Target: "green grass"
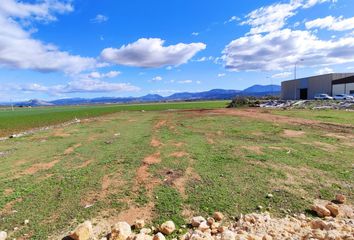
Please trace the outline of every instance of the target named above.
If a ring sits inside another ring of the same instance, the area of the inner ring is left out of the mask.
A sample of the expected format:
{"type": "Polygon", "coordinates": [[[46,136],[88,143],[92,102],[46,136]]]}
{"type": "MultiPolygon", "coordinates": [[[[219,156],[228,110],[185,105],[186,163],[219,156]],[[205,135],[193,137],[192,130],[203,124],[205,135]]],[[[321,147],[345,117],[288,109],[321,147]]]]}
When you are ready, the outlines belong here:
{"type": "Polygon", "coordinates": [[[280,110],[273,110],[272,112],[275,114],[286,116],[316,120],[324,122],[334,123],[345,124],[349,124],[354,125],[354,121],[353,120],[354,116],[354,112],[349,111],[337,110],[284,110],[286,111],[280,110]]]}
{"type": "Polygon", "coordinates": [[[90,106],[77,106],[55,107],[22,108],[16,108],[14,112],[9,109],[0,109],[0,136],[6,136],[26,130],[60,123],[73,120],[75,118],[87,118],[100,116],[105,114],[109,114],[122,111],[158,111],[174,109],[205,109],[222,108],[226,106],[227,101],[206,101],[202,102],[187,102],[165,103],[139,104],[104,105],[90,106]]]}
{"type": "Polygon", "coordinates": [[[158,223],[172,219],[179,226],[186,223],[190,215],[199,215],[208,216],[214,211],[222,211],[228,217],[258,211],[256,206],[260,205],[275,215],[283,215],[285,210],[289,210],[293,213],[305,212],[316,198],[331,199],[338,192],[346,195],[350,204],[354,203],[352,188],[354,180],[352,168],[354,153],[352,149],[354,145],[353,132],[347,128],[345,133],[335,129],[313,128],[309,125],[301,126],[242,117],[186,111],[151,111],[143,113],[136,111],[125,111],[105,116],[94,121],[40,132],[20,138],[0,142],[0,152],[6,154],[0,156],[0,230],[9,230],[10,238],[18,238],[28,233],[31,239],[46,239],[50,236],[57,236],[75,227],[79,222],[99,216],[113,220],[122,210],[126,210],[133,206],[143,208],[153,203],[151,223],[158,223]],[[148,167],[149,176],[145,183],[136,184],[137,175],[144,158],[159,151],[161,161],[148,167]],[[297,137],[284,137],[284,129],[303,131],[304,135],[297,137]],[[156,147],[149,145],[152,138],[159,140],[163,145],[156,147]],[[165,124],[157,128],[155,124],[161,120],[166,120],[165,124]],[[160,180],[158,184],[151,189],[151,180],[160,180]],[[275,197],[271,199],[266,198],[267,193],[272,193],[275,197]],[[22,222],[29,218],[30,224],[26,226],[22,222]],[[19,227],[18,231],[12,232],[13,227],[19,227]],[[176,152],[185,154],[176,157],[176,152]],[[90,203],[91,207],[85,208],[90,203]]]}

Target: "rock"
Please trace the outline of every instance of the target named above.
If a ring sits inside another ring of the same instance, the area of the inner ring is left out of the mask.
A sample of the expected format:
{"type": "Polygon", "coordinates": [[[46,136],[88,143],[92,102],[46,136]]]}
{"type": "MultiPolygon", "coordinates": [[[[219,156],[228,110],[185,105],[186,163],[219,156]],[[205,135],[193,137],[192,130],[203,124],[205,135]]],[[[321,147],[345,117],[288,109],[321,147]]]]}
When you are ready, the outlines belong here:
{"type": "Polygon", "coordinates": [[[203,221],[203,223],[202,221],[198,227],[198,231],[199,229],[200,231],[204,232],[211,229],[210,228],[210,227],[206,221],[203,221]]]}
{"type": "Polygon", "coordinates": [[[314,204],[311,208],[311,210],[315,211],[318,216],[321,217],[331,216],[331,212],[325,207],[317,204],[315,206],[314,204]]]}
{"type": "Polygon", "coordinates": [[[191,225],[194,227],[199,227],[199,226],[201,223],[206,221],[204,217],[200,216],[196,216],[198,217],[193,217],[191,220],[191,225]]]}
{"type": "Polygon", "coordinates": [[[29,220],[27,218],[24,222],[25,225],[29,224],[29,220]]]}
{"type": "Polygon", "coordinates": [[[149,234],[153,231],[149,228],[142,228],[140,231],[140,233],[149,234]]]}
{"type": "Polygon", "coordinates": [[[332,216],[335,217],[339,214],[339,206],[333,203],[328,203],[325,207],[330,211],[332,216]]]}
{"type": "Polygon", "coordinates": [[[71,238],[74,240],[89,240],[94,239],[92,227],[92,223],[89,221],[85,221],[85,222],[81,224],[70,234],[70,238],[71,238]]]}
{"type": "Polygon", "coordinates": [[[174,232],[176,228],[174,222],[172,221],[168,221],[164,223],[160,226],[160,230],[163,234],[168,235],[169,235],[174,232]]]}
{"type": "Polygon", "coordinates": [[[210,216],[207,220],[207,222],[209,226],[213,226],[215,223],[215,219],[211,217],[210,216]]]}
{"type": "Polygon", "coordinates": [[[152,236],[144,234],[145,233],[140,233],[136,235],[133,239],[134,240],[152,240],[153,238],[152,236]]]}
{"type": "Polygon", "coordinates": [[[328,228],[326,223],[323,220],[319,219],[315,219],[317,220],[312,220],[310,224],[311,228],[314,229],[322,229],[320,230],[326,229],[328,228]]]}
{"type": "Polygon", "coordinates": [[[268,236],[267,234],[263,236],[262,239],[263,240],[273,240],[273,239],[269,234],[268,236]]]}
{"type": "Polygon", "coordinates": [[[220,221],[223,220],[224,216],[221,212],[214,212],[213,217],[216,221],[220,221]]]}
{"type": "Polygon", "coordinates": [[[221,235],[221,240],[235,240],[236,236],[237,235],[233,232],[229,230],[225,230],[221,235]]]}
{"type": "Polygon", "coordinates": [[[3,231],[0,231],[0,240],[5,240],[7,237],[7,233],[3,231]]]}
{"type": "Polygon", "coordinates": [[[345,203],[346,201],[346,197],[342,194],[337,194],[335,199],[336,201],[337,202],[341,204],[345,203]]]}
{"type": "Polygon", "coordinates": [[[271,193],[267,194],[267,196],[265,197],[269,198],[273,198],[274,197],[273,194],[269,194],[271,193]]]}
{"type": "Polygon", "coordinates": [[[264,207],[260,205],[258,206],[257,207],[258,210],[262,210],[263,208],[264,207]]]}
{"type": "Polygon", "coordinates": [[[145,221],[141,219],[139,219],[135,221],[134,226],[138,229],[142,229],[145,225],[145,221]]]}
{"type": "Polygon", "coordinates": [[[119,222],[112,226],[111,238],[109,239],[114,240],[126,240],[132,233],[131,228],[129,224],[125,222],[119,222]]]}
{"type": "Polygon", "coordinates": [[[159,231],[158,233],[154,235],[153,240],[166,240],[165,236],[161,233],[159,231]]]}

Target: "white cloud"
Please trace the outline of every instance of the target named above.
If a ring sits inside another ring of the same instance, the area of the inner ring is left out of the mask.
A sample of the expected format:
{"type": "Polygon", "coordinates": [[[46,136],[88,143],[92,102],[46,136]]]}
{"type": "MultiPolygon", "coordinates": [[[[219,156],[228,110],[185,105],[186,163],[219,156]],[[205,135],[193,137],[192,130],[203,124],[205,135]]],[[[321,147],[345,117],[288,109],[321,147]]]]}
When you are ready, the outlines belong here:
{"type": "Polygon", "coordinates": [[[286,25],[286,21],[292,16],[296,15],[296,11],[300,8],[308,8],[312,7],[317,4],[321,3],[335,1],[333,0],[291,0],[287,3],[277,3],[259,8],[251,12],[246,16],[246,20],[241,23],[241,25],[250,25],[251,27],[249,34],[255,34],[272,32],[281,29],[286,25]]]}
{"type": "Polygon", "coordinates": [[[191,80],[181,80],[177,82],[180,84],[189,84],[194,82],[191,80]]]}
{"type": "Polygon", "coordinates": [[[199,81],[196,81],[197,84],[201,84],[203,82],[199,81]]]}
{"type": "Polygon", "coordinates": [[[164,47],[164,40],[157,38],[142,38],[135,42],[127,45],[123,45],[120,49],[114,48],[107,48],[102,51],[101,56],[105,61],[116,64],[120,65],[140,67],[151,68],[155,68],[164,66],[168,65],[177,66],[186,63],[198,52],[205,49],[206,45],[203,43],[195,43],[187,44],[181,43],[164,47]]]}
{"type": "Polygon", "coordinates": [[[233,22],[238,22],[236,21],[242,20],[240,18],[236,16],[231,16],[233,17],[229,17],[231,18],[224,22],[224,24],[225,24],[233,22]]]}
{"type": "Polygon", "coordinates": [[[70,3],[66,3],[58,0],[44,0],[32,4],[28,3],[19,2],[12,0],[2,0],[0,6],[0,67],[20,69],[30,69],[43,72],[56,71],[62,71],[66,73],[77,73],[88,69],[98,67],[97,61],[93,58],[86,58],[63,51],[61,51],[55,46],[50,44],[46,44],[31,37],[32,30],[24,30],[20,23],[27,22],[40,21],[47,22],[56,20],[55,14],[70,12],[73,8],[70,3]]]}
{"type": "Polygon", "coordinates": [[[326,67],[321,69],[320,69],[315,72],[317,75],[321,75],[330,73],[334,73],[334,70],[328,67],[326,67]]]}
{"type": "Polygon", "coordinates": [[[201,33],[197,32],[193,32],[192,34],[193,36],[197,36],[201,33]]]}
{"type": "Polygon", "coordinates": [[[344,37],[337,40],[321,40],[310,32],[306,31],[293,31],[289,29],[284,29],[264,35],[253,35],[242,37],[233,41],[224,49],[222,58],[226,68],[232,71],[253,70],[282,70],[291,67],[300,59],[304,59],[307,66],[314,66],[336,64],[354,62],[354,37],[344,37]]]}
{"type": "Polygon", "coordinates": [[[307,29],[311,29],[315,28],[326,29],[334,31],[345,31],[354,29],[354,17],[350,18],[337,17],[337,18],[332,16],[328,16],[324,18],[318,18],[314,20],[305,23],[307,29]]]}
{"type": "Polygon", "coordinates": [[[96,23],[102,23],[108,21],[109,18],[106,16],[101,14],[97,14],[95,18],[91,19],[91,22],[96,23]]]}
{"type": "Polygon", "coordinates": [[[195,60],[192,61],[197,62],[201,62],[210,61],[214,60],[214,57],[213,56],[205,57],[206,56],[199,58],[195,60]]]}
{"type": "Polygon", "coordinates": [[[216,76],[220,78],[222,77],[225,77],[227,75],[224,73],[220,73],[216,76]]]}
{"type": "Polygon", "coordinates": [[[64,85],[44,86],[36,83],[20,85],[11,85],[1,86],[2,91],[7,90],[7,91],[30,92],[37,92],[44,93],[52,95],[58,95],[72,93],[89,93],[112,92],[135,92],[141,89],[128,83],[112,83],[96,79],[80,79],[78,80],[71,81],[64,85]]]}
{"type": "Polygon", "coordinates": [[[161,81],[164,79],[160,76],[157,76],[152,79],[154,81],[161,81]]]}
{"type": "Polygon", "coordinates": [[[271,76],[273,78],[286,78],[292,75],[294,73],[290,72],[280,72],[282,73],[278,73],[271,76]]]}
{"type": "Polygon", "coordinates": [[[112,78],[116,77],[122,73],[118,71],[111,71],[107,73],[103,73],[103,74],[96,71],[97,72],[90,72],[92,73],[88,74],[88,78],[96,79],[107,78],[112,78]]]}

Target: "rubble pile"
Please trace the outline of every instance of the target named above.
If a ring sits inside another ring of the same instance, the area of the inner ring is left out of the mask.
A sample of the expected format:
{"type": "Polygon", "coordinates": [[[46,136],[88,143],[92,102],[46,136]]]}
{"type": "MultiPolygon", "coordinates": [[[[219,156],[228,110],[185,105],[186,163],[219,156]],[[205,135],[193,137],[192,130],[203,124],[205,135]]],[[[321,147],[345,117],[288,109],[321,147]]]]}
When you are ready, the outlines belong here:
{"type": "MultiPolygon", "coordinates": [[[[317,200],[311,208],[319,217],[309,217],[303,214],[297,215],[287,216],[283,218],[274,218],[267,212],[253,213],[239,216],[237,219],[232,220],[226,219],[221,212],[215,212],[212,217],[205,218],[202,216],[197,216],[190,219],[189,225],[185,225],[178,227],[171,221],[167,221],[156,227],[152,226],[146,226],[145,221],[141,219],[136,220],[132,226],[125,222],[118,222],[109,228],[99,228],[90,221],[86,221],[78,226],[64,238],[49,238],[51,239],[74,240],[162,240],[170,239],[175,240],[262,240],[291,239],[345,240],[354,240],[354,209],[349,205],[344,204],[346,200],[344,195],[338,194],[333,202],[322,200],[317,200]]],[[[6,240],[9,235],[5,232],[0,230],[0,240],[6,240]]]]}
{"type": "Polygon", "coordinates": [[[306,100],[272,100],[270,101],[269,101],[258,104],[258,107],[264,108],[279,109],[312,109],[314,110],[319,109],[317,110],[324,109],[336,109],[353,110],[354,112],[354,100],[336,101],[330,100],[326,101],[306,100]]]}
{"type": "Polygon", "coordinates": [[[164,240],[168,239],[191,240],[261,240],[284,239],[318,239],[325,240],[354,239],[354,212],[352,207],[344,204],[346,200],[344,195],[338,194],[333,202],[321,200],[317,200],[311,208],[319,217],[308,217],[303,214],[297,215],[287,216],[283,218],[273,218],[267,212],[242,215],[235,220],[227,220],[221,212],[215,212],[212,217],[205,218],[202,216],[198,216],[191,218],[188,226],[176,227],[173,221],[168,221],[157,227],[151,226],[146,228],[144,220],[137,220],[133,226],[125,222],[119,222],[112,226],[110,232],[101,234],[101,236],[94,236],[92,224],[88,221],[80,225],[64,239],[79,240],[92,240],[96,239],[107,240],[164,240]]]}

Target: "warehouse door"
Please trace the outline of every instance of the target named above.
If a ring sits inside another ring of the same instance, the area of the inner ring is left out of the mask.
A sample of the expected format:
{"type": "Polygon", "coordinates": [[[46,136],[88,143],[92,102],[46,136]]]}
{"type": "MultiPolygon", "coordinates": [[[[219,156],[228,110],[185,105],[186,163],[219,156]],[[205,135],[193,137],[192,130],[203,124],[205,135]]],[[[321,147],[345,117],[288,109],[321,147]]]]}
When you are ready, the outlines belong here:
{"type": "Polygon", "coordinates": [[[308,97],[308,89],[307,88],[304,88],[300,89],[300,99],[302,100],[306,100],[308,97]]]}

